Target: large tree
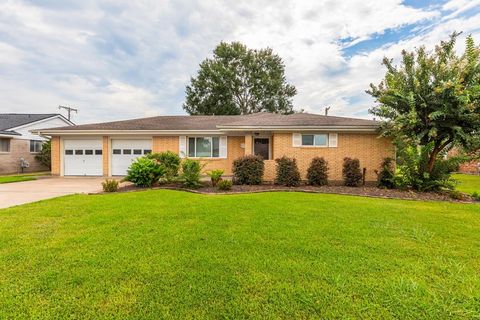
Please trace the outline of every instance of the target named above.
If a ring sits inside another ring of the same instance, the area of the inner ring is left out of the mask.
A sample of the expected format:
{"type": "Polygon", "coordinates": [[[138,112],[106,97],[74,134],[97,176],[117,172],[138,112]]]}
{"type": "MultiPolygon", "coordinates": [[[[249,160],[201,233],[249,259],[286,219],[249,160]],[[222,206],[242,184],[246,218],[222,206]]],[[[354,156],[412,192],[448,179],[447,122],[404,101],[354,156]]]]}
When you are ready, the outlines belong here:
{"type": "Polygon", "coordinates": [[[226,115],[247,114],[264,111],[286,114],[293,113],[292,98],[296,93],[296,88],[287,83],[285,76],[285,67],[281,58],[272,52],[271,48],[256,50],[251,50],[239,42],[227,43],[222,42],[215,48],[213,59],[208,58],[201,63],[197,76],[191,78],[191,83],[186,88],[186,100],[183,107],[190,115],[212,115],[226,115]]]}
{"type": "Polygon", "coordinates": [[[384,119],[383,134],[400,140],[406,145],[425,147],[426,153],[426,162],[425,172],[431,173],[440,155],[453,146],[466,147],[471,143],[471,137],[480,133],[480,47],[476,47],[471,36],[467,36],[465,52],[460,56],[456,54],[455,43],[459,33],[453,33],[448,41],[442,41],[433,52],[429,52],[422,46],[412,52],[403,51],[400,65],[396,67],[391,59],[384,58],[383,63],[387,69],[385,77],[379,85],[370,84],[370,90],[365,91],[375,98],[378,104],[370,110],[371,113],[384,119]]]}

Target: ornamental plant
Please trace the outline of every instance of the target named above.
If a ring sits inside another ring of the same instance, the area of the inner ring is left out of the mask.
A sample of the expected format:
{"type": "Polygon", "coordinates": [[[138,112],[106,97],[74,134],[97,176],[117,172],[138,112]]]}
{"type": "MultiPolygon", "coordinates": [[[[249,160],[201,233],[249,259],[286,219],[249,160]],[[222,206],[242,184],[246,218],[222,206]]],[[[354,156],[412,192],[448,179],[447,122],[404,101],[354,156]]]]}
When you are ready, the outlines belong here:
{"type": "Polygon", "coordinates": [[[307,176],[308,184],[312,185],[321,186],[328,184],[328,164],[326,160],[322,157],[313,158],[307,171],[307,176]]]}
{"type": "Polygon", "coordinates": [[[201,185],[200,180],[201,175],[201,171],[203,167],[200,161],[191,159],[184,159],[181,165],[182,169],[182,176],[184,186],[190,188],[197,188],[201,185]]]}
{"type": "Polygon", "coordinates": [[[222,176],[224,172],[225,171],[221,169],[218,169],[207,172],[207,174],[210,178],[211,179],[212,187],[214,187],[222,180],[222,176]]]}
{"type": "Polygon", "coordinates": [[[145,156],[144,157],[140,157],[134,160],[128,169],[126,177],[124,179],[125,181],[129,181],[140,187],[150,187],[162,177],[163,177],[165,173],[165,169],[156,161],[145,156]]]}
{"type": "Polygon", "coordinates": [[[296,162],[295,158],[289,158],[284,156],[275,160],[277,165],[276,168],[276,178],[275,180],[276,184],[284,185],[289,187],[294,186],[298,186],[300,183],[300,174],[296,162]]]}
{"type": "Polygon", "coordinates": [[[162,177],[162,181],[169,183],[174,181],[178,178],[181,161],[179,155],[175,153],[170,151],[165,152],[148,154],[147,157],[154,160],[158,162],[160,166],[162,166],[165,172],[164,176],[162,177]]]}
{"type": "Polygon", "coordinates": [[[347,157],[345,158],[344,159],[343,168],[342,172],[345,186],[358,187],[363,177],[361,172],[359,159],[354,158],[354,159],[347,157]]]}
{"type": "Polygon", "coordinates": [[[264,161],[261,156],[253,155],[249,155],[238,158],[234,161],[233,165],[234,183],[238,184],[253,185],[257,185],[262,183],[264,171],[264,161]]]}

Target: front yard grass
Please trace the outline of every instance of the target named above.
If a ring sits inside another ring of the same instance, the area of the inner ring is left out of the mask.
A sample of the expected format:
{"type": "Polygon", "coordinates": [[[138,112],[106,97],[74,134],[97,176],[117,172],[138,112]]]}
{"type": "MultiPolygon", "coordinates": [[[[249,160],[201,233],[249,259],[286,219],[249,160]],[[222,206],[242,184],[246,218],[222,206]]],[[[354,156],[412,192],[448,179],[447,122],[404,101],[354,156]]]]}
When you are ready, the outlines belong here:
{"type": "Polygon", "coordinates": [[[10,183],[26,181],[36,180],[38,176],[42,175],[46,175],[50,173],[48,172],[37,172],[35,173],[28,173],[24,174],[8,175],[0,176],[0,184],[5,183],[10,183]]]}
{"type": "Polygon", "coordinates": [[[76,195],[0,210],[0,318],[160,319],[164,318],[293,319],[320,318],[429,319],[480,318],[480,205],[378,199],[336,195],[279,192],[235,195],[203,195],[167,190],[150,191],[102,195],[76,195]]]}
{"type": "Polygon", "coordinates": [[[457,190],[470,194],[474,193],[475,192],[480,193],[480,176],[476,175],[459,174],[455,174],[451,176],[459,182],[459,183],[456,187],[457,190]]]}

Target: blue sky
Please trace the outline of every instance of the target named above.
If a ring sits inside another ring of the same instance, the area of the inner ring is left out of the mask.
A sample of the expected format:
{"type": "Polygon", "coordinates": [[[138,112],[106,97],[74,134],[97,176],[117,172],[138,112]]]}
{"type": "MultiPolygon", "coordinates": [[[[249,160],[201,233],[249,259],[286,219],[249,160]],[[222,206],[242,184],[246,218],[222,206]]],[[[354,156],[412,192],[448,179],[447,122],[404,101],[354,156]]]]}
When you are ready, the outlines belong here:
{"type": "Polygon", "coordinates": [[[196,72],[201,61],[212,54],[213,48],[221,41],[240,41],[252,48],[270,47],[284,59],[288,81],[297,87],[298,93],[294,100],[295,107],[322,114],[325,106],[331,106],[330,114],[368,118],[368,109],[375,102],[364,92],[371,82],[378,83],[385,72],[380,64],[384,55],[398,60],[401,49],[412,49],[421,45],[431,48],[454,31],[464,31],[458,43],[458,51],[463,50],[463,38],[470,33],[480,43],[480,0],[409,1],[393,0],[297,1],[293,0],[259,1],[182,0],[178,1],[70,1],[64,0],[32,1],[17,1],[3,0],[0,6],[0,112],[57,112],[58,104],[73,106],[81,110],[73,119],[79,123],[114,120],[165,114],[184,114],[182,107],[185,86],[196,72]]]}

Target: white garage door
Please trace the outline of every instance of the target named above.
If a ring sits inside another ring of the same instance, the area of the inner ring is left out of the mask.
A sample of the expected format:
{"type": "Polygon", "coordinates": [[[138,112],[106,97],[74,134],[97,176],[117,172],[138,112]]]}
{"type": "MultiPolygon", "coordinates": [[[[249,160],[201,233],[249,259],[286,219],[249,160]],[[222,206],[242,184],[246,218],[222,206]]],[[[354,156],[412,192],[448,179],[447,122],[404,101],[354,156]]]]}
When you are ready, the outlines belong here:
{"type": "Polygon", "coordinates": [[[125,176],[130,165],[136,158],[146,154],[151,153],[152,145],[152,140],[127,140],[114,139],[112,142],[112,149],[111,174],[114,176],[125,176]]]}
{"type": "Polygon", "coordinates": [[[64,175],[89,176],[100,176],[103,174],[102,159],[102,140],[64,140],[64,175]]]}

